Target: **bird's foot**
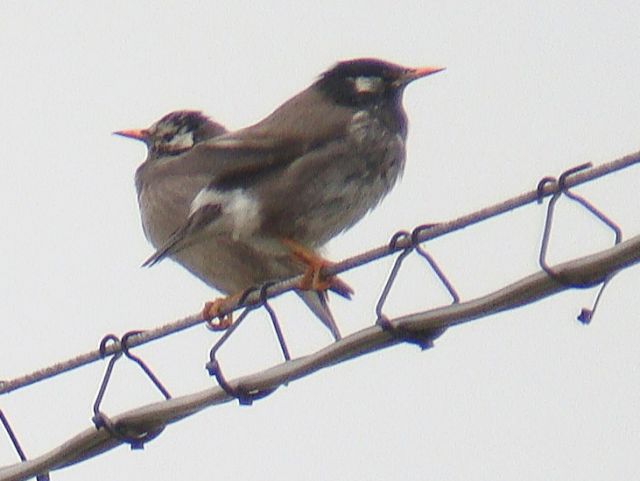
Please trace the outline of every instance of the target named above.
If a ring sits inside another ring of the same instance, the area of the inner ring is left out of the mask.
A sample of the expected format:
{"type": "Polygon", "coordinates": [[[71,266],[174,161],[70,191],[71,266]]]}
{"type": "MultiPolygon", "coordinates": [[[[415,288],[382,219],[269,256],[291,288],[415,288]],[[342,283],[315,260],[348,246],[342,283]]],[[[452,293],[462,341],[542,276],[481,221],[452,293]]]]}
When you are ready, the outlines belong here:
{"type": "Polygon", "coordinates": [[[308,266],[298,287],[300,290],[313,290],[323,292],[327,290],[331,290],[344,297],[350,299],[354,291],[348,284],[336,276],[325,276],[321,271],[326,267],[334,265],[334,263],[323,258],[310,249],[303,246],[297,242],[289,239],[282,239],[283,244],[289,248],[292,255],[295,259],[308,266]]]}
{"type": "Polygon", "coordinates": [[[208,326],[211,330],[220,331],[228,329],[233,323],[233,314],[229,313],[225,315],[221,315],[221,313],[229,308],[234,304],[231,303],[236,301],[238,296],[226,296],[228,297],[218,298],[212,301],[206,302],[202,312],[202,317],[209,321],[208,326]]]}

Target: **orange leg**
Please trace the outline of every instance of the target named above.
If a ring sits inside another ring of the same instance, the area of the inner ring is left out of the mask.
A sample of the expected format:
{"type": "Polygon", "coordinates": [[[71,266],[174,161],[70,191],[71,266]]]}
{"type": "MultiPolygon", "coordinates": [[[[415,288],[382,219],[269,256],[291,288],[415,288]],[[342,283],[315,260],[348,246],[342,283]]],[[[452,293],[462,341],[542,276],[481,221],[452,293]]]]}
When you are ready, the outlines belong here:
{"type": "Polygon", "coordinates": [[[230,327],[233,322],[233,315],[231,312],[221,317],[221,312],[235,305],[240,297],[240,294],[215,299],[205,303],[202,313],[203,318],[212,321],[217,318],[217,322],[209,322],[209,327],[213,330],[224,330],[230,327]]]}
{"type": "Polygon", "coordinates": [[[289,248],[293,257],[307,266],[307,268],[300,283],[299,288],[303,290],[309,290],[324,291],[329,289],[345,297],[349,298],[353,291],[350,286],[335,276],[326,277],[322,273],[323,268],[333,265],[333,263],[323,258],[310,249],[293,240],[283,238],[281,240],[284,245],[289,248]]]}

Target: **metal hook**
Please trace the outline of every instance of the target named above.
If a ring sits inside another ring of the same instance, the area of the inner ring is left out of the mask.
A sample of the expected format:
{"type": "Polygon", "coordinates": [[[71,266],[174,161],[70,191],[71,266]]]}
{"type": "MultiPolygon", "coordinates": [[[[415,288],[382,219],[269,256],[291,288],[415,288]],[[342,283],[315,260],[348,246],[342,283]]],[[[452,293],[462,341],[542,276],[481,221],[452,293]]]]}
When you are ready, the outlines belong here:
{"type": "Polygon", "coordinates": [[[418,333],[412,332],[402,327],[394,325],[391,321],[382,311],[392,287],[396,279],[403,262],[416,248],[418,232],[427,228],[426,225],[418,228],[412,233],[405,231],[396,232],[391,238],[388,245],[388,249],[393,252],[397,247],[397,242],[401,239],[409,239],[411,242],[398,256],[395,260],[390,273],[379,297],[375,307],[376,319],[376,324],[394,336],[404,341],[418,345],[423,350],[432,347],[434,339],[443,333],[445,329],[439,329],[422,333],[418,333]]]}
{"type": "Polygon", "coordinates": [[[412,245],[417,247],[420,243],[419,236],[422,232],[429,230],[437,226],[437,223],[428,223],[426,224],[418,225],[412,230],[411,235],[411,241],[412,245]]]}
{"type": "Polygon", "coordinates": [[[133,330],[124,334],[121,341],[121,348],[126,357],[137,363],[140,368],[144,371],[147,376],[166,399],[170,399],[171,395],[158,378],[141,358],[132,354],[129,347],[129,339],[132,337],[143,333],[145,331],[137,330],[133,330]]]}
{"type": "MultiPolygon", "coordinates": [[[[392,287],[395,281],[404,260],[413,250],[414,246],[411,244],[401,251],[395,260],[391,270],[379,297],[375,307],[376,319],[376,323],[386,330],[392,331],[394,328],[389,319],[382,311],[392,287]]],[[[398,241],[402,239],[411,239],[411,234],[407,231],[397,231],[391,238],[388,244],[388,249],[391,253],[396,250],[398,241]]]]}
{"type": "Polygon", "coordinates": [[[556,184],[557,182],[556,178],[551,176],[546,176],[541,179],[538,183],[536,189],[537,204],[541,204],[544,199],[544,191],[547,184],[556,184]]]}
{"type": "Polygon", "coordinates": [[[0,421],[4,427],[5,430],[8,435],[11,442],[21,461],[26,461],[27,458],[20,444],[18,439],[2,409],[0,409],[0,421]]]}
{"type": "MultiPolygon", "coordinates": [[[[251,311],[259,307],[255,305],[246,307],[238,318],[212,347],[209,356],[210,359],[205,366],[210,376],[214,376],[220,386],[229,396],[237,399],[241,405],[251,405],[254,400],[264,397],[260,392],[254,394],[242,389],[234,389],[226,380],[222,372],[218,361],[216,355],[219,350],[233,333],[240,325],[251,311]]],[[[271,392],[263,394],[266,395],[271,392]]]]}
{"type": "MultiPolygon", "coordinates": [[[[96,398],[93,405],[93,409],[94,415],[98,413],[102,401],[116,361],[122,356],[122,351],[117,351],[110,359],[102,379],[96,398]]],[[[107,343],[110,342],[116,343],[119,347],[121,341],[113,334],[109,334],[104,336],[100,343],[100,354],[103,359],[106,355],[106,351],[107,343]]]]}
{"type": "MultiPolygon", "coordinates": [[[[28,460],[21,446],[17,437],[10,424],[8,419],[1,408],[0,410],[0,420],[5,430],[8,435],[11,442],[21,461],[24,462],[28,460]]],[[[50,477],[49,472],[44,472],[36,475],[36,481],[49,481],[50,477]]]]}
{"type": "Polygon", "coordinates": [[[129,341],[131,337],[142,333],[144,331],[129,331],[123,335],[122,340],[112,333],[104,336],[100,343],[100,353],[103,359],[106,355],[106,350],[109,342],[116,343],[120,350],[114,353],[107,366],[97,395],[93,405],[93,414],[92,421],[97,429],[104,428],[115,438],[130,445],[131,449],[143,449],[145,443],[155,438],[164,430],[164,425],[146,432],[132,432],[132,428],[115,423],[104,413],[99,409],[104,396],[116,362],[123,355],[137,363],[167,400],[172,396],[147,365],[141,359],[130,352],[129,341]]]}
{"type": "Polygon", "coordinates": [[[243,304],[251,293],[259,290],[259,296],[257,304],[246,306],[240,317],[236,321],[213,346],[210,351],[209,357],[210,359],[205,366],[209,374],[215,377],[219,385],[229,396],[237,399],[241,405],[250,405],[256,400],[263,398],[275,391],[275,389],[257,390],[248,390],[241,388],[233,388],[228,382],[223,374],[219,363],[216,357],[218,351],[227,341],[232,334],[253,310],[263,307],[267,311],[273,326],[284,357],[287,362],[291,359],[290,353],[286,344],[279,321],[275,312],[268,302],[268,289],[278,282],[267,282],[258,288],[254,287],[246,290],[241,296],[238,305],[243,304]]]}
{"type": "Polygon", "coordinates": [[[572,281],[568,276],[559,274],[547,263],[546,259],[556,203],[563,194],[572,200],[578,203],[613,231],[615,236],[614,245],[622,242],[622,231],[618,225],[585,198],[570,191],[566,184],[569,177],[592,166],[592,163],[585,163],[567,170],[561,174],[557,181],[552,177],[544,177],[538,184],[537,188],[538,202],[541,203],[546,184],[553,182],[557,184],[557,189],[552,196],[547,207],[542,240],[539,255],[539,266],[555,281],[565,286],[575,288],[590,288],[602,283],[591,309],[583,308],[577,319],[584,324],[588,324],[591,320],[604,290],[615,273],[591,282],[580,282],[572,281]]]}
{"type": "Polygon", "coordinates": [[[425,224],[416,227],[411,234],[411,241],[417,253],[427,261],[431,268],[448,292],[452,299],[452,304],[459,303],[460,298],[452,283],[444,273],[435,260],[421,245],[418,239],[419,234],[424,231],[433,228],[439,224],[425,224]]]}
{"type": "MultiPolygon", "coordinates": [[[[592,164],[581,164],[562,173],[557,181],[557,190],[552,196],[548,204],[539,256],[539,264],[546,273],[557,282],[568,287],[579,288],[586,288],[595,286],[601,281],[586,283],[582,283],[572,282],[567,276],[559,274],[547,263],[546,259],[556,203],[567,189],[566,184],[567,178],[576,173],[589,167],[592,164]]],[[[542,182],[538,183],[538,194],[540,194],[542,182]]],[[[549,182],[550,177],[545,177],[545,183],[549,182]]]]}
{"type": "Polygon", "coordinates": [[[277,315],[271,306],[268,301],[268,289],[278,283],[273,281],[271,282],[267,282],[262,285],[260,289],[260,304],[266,311],[270,318],[280,346],[282,354],[283,354],[285,361],[291,360],[291,357],[277,315]]]}

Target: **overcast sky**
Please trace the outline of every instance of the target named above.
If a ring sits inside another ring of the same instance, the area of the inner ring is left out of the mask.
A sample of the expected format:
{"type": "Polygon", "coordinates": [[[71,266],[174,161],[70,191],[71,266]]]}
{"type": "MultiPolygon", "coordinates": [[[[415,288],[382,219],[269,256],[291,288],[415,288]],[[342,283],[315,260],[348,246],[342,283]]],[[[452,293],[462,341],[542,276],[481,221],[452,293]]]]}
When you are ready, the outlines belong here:
{"type": "MultiPolygon", "coordinates": [[[[428,222],[447,220],[532,189],[539,179],[586,161],[601,163],[640,149],[640,2],[622,2],[378,2],[211,2],[33,2],[4,1],[0,7],[1,114],[0,237],[0,379],[11,378],[96,348],[104,333],[150,328],[196,312],[217,294],[171,261],[146,270],[139,266],[152,252],[140,226],[132,175],[147,153],[142,144],[110,135],[115,130],[145,127],[171,110],[201,109],[233,130],[257,122],[338,60],[370,55],[410,66],[444,65],[447,71],[411,84],[404,96],[410,123],[407,166],[403,180],[374,213],[328,245],[327,257],[337,260],[383,244],[397,230],[428,222]]],[[[615,277],[590,327],[574,321],[581,307],[591,305],[595,291],[577,291],[449,330],[430,352],[404,345],[366,356],[295,382],[249,408],[232,403],[205,411],[170,427],[140,453],[123,447],[51,475],[57,481],[128,479],[353,480],[637,479],[640,474],[640,298],[637,266],[615,277]]],[[[480,295],[535,272],[544,209],[533,205],[428,245],[465,300],[480,295]]],[[[98,363],[0,398],[28,455],[41,455],[90,425],[91,407],[105,364],[98,363]]],[[[212,386],[203,366],[215,335],[199,327],[137,350],[176,396],[212,386]]],[[[578,189],[623,226],[626,238],[640,233],[640,168],[636,167],[578,189]]],[[[374,322],[373,308],[391,263],[390,259],[342,275],[357,292],[353,301],[331,300],[342,333],[351,333],[374,322]]],[[[585,214],[563,203],[550,259],[555,263],[608,246],[612,235],[585,214]]],[[[229,376],[255,371],[279,362],[272,334],[259,316],[240,331],[222,360],[229,376]]],[[[418,260],[410,260],[388,304],[388,314],[410,313],[448,301],[418,260]]],[[[275,301],[294,355],[308,354],[332,341],[329,334],[292,294],[275,301]]],[[[103,408],[112,415],[160,398],[133,367],[120,363],[103,408]]],[[[6,436],[0,431],[0,467],[16,461],[6,436]]]]}

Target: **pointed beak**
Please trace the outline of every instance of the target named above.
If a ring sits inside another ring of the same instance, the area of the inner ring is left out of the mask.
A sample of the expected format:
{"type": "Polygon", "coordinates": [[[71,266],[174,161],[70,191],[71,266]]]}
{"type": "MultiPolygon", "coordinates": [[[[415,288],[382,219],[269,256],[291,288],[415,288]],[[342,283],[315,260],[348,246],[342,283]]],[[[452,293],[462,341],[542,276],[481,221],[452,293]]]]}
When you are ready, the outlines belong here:
{"type": "Polygon", "coordinates": [[[442,71],[446,69],[446,67],[438,67],[428,66],[426,67],[421,67],[417,68],[407,69],[405,73],[400,77],[399,82],[405,85],[413,81],[442,71]]]}
{"type": "Polygon", "coordinates": [[[113,132],[113,134],[137,140],[144,141],[147,137],[148,132],[144,129],[133,129],[129,130],[125,130],[117,131],[113,132]]]}

